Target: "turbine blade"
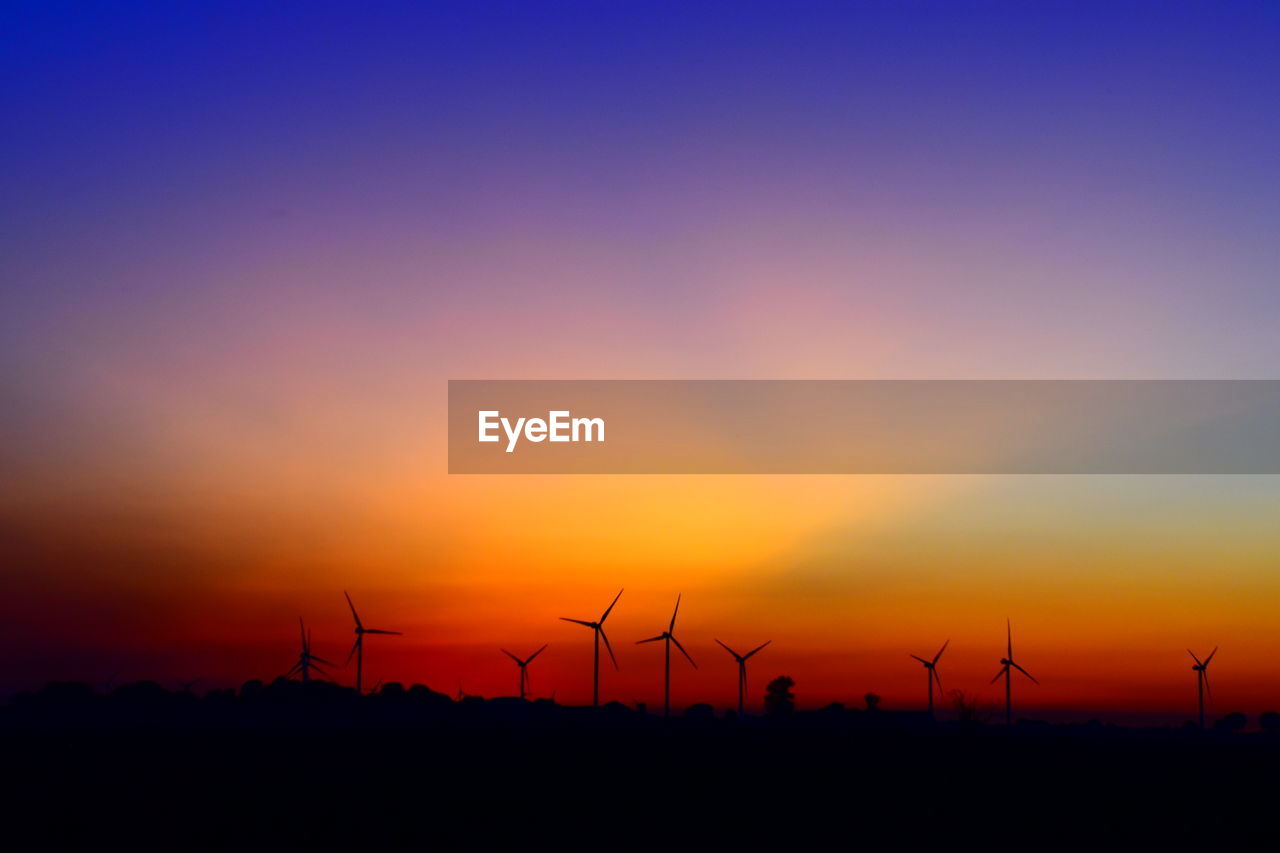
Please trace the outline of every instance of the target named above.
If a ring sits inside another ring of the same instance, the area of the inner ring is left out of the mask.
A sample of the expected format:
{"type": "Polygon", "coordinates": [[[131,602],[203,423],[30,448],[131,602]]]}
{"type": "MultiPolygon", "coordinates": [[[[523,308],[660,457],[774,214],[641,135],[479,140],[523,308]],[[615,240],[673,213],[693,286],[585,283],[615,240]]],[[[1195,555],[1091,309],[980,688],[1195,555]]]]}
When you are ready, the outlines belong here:
{"type": "Polygon", "coordinates": [[[678,594],[677,601],[674,608],[672,617],[670,621],[668,632],[673,632],[680,604],[682,594],[678,594]]]}
{"type": "Polygon", "coordinates": [[[654,642],[659,641],[664,639],[665,635],[659,635],[650,638],[641,640],[636,642],[636,644],[642,644],[654,642]]]}
{"type": "Polygon", "coordinates": [[[938,672],[936,668],[931,668],[931,672],[933,677],[936,681],[940,691],[942,688],[942,684],[940,676],[938,672]]]}
{"type": "Polygon", "coordinates": [[[333,663],[317,656],[309,655],[309,660],[313,666],[317,663],[319,663],[331,666],[334,665],[333,663]]]}
{"type": "Polygon", "coordinates": [[[355,622],[357,627],[362,627],[362,624],[354,605],[348,593],[344,589],[344,595],[348,603],[355,622]]]}
{"type": "Polygon", "coordinates": [[[402,636],[403,632],[373,629],[365,629],[364,633],[371,634],[393,635],[402,636]]]}
{"type": "Polygon", "coordinates": [[[670,636],[671,640],[686,658],[692,666],[696,669],[697,665],[692,658],[680,643],[674,636],[670,636]]]}
{"type": "Polygon", "coordinates": [[[995,677],[994,676],[990,683],[994,683],[1004,676],[1008,669],[1008,665],[1002,667],[995,677]]]}
{"type": "Polygon", "coordinates": [[[1011,660],[1013,659],[1011,633],[1011,622],[1007,617],[1007,653],[1006,657],[1011,660]]]}
{"type": "Polygon", "coordinates": [[[1039,684],[1038,680],[1017,663],[1012,661],[1011,665],[1020,672],[1035,683],[1039,684]]]}
{"type": "Polygon", "coordinates": [[[307,637],[302,617],[299,617],[299,622],[301,642],[304,652],[308,645],[307,637]]]}
{"type": "Polygon", "coordinates": [[[1203,664],[1195,654],[1189,649],[1187,649],[1188,653],[1195,661],[1197,665],[1203,666],[1203,664]]]}
{"type": "Polygon", "coordinates": [[[531,655],[525,662],[526,664],[530,662],[534,659],[540,654],[547,648],[549,644],[545,644],[531,655]]]}
{"type": "Polygon", "coordinates": [[[1208,657],[1204,660],[1204,665],[1206,669],[1210,662],[1216,654],[1219,648],[1215,646],[1215,647],[1208,657]]]}
{"type": "Polygon", "coordinates": [[[910,657],[922,663],[923,664],[928,665],[930,662],[918,656],[913,654],[909,654],[909,658],[910,657]]]}
{"type": "Polygon", "coordinates": [[[523,666],[523,662],[516,656],[502,647],[500,650],[518,664],[523,666]]]}
{"type": "Polygon", "coordinates": [[[934,657],[932,661],[935,665],[943,654],[947,648],[949,644],[949,638],[943,645],[934,657]]]}
{"type": "Polygon", "coordinates": [[[763,649],[767,646],[771,644],[771,640],[764,643],[747,653],[744,658],[749,658],[757,653],[763,649]]]}
{"type": "Polygon", "coordinates": [[[595,626],[590,622],[586,621],[564,617],[559,617],[562,621],[566,621],[587,627],[592,628],[595,626]]]}
{"type": "Polygon", "coordinates": [[[715,641],[720,645],[737,660],[741,660],[744,659],[740,656],[724,643],[716,638],[715,641]]]}
{"type": "Polygon", "coordinates": [[[603,640],[616,671],[618,668],[617,661],[606,634],[602,627],[596,629],[603,640]]]}
{"type": "Polygon", "coordinates": [[[358,636],[343,666],[347,666],[355,655],[357,651],[362,645],[362,635],[358,636]]]}
{"type": "Polygon", "coordinates": [[[615,597],[600,619],[601,625],[605,621],[616,604],[624,589],[620,589],[619,593],[615,597]]]}
{"type": "Polygon", "coordinates": [[[1208,676],[1207,674],[1207,670],[1203,670],[1201,674],[1203,679],[1205,688],[1206,694],[1211,697],[1211,689],[1208,676]]]}

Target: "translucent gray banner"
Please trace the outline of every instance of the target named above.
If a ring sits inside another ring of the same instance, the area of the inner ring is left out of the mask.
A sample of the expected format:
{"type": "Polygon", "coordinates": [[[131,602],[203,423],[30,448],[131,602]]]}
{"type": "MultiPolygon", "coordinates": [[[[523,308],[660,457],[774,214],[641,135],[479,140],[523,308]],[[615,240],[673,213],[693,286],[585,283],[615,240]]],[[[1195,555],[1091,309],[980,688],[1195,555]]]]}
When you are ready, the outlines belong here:
{"type": "Polygon", "coordinates": [[[449,471],[460,474],[1280,474],[1280,381],[1126,380],[894,381],[846,380],[450,380],[449,385],[449,471]]]}

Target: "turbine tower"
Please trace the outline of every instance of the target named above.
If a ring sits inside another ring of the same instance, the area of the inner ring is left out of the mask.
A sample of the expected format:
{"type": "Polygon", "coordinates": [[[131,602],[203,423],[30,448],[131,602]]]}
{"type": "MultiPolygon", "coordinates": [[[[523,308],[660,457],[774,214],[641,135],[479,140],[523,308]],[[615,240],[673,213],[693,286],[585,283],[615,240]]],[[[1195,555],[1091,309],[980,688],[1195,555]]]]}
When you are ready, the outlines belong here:
{"type": "Polygon", "coordinates": [[[679,595],[667,630],[656,636],[638,641],[637,644],[642,644],[660,641],[665,641],[664,684],[664,716],[670,717],[670,651],[672,642],[696,670],[697,665],[681,644],[674,636],[674,627],[680,603],[681,596],[679,595]]]}
{"type": "Polygon", "coordinates": [[[1211,696],[1207,672],[1207,668],[1219,648],[1215,647],[1208,657],[1202,662],[1194,653],[1187,649],[1195,662],[1192,668],[1197,674],[1198,702],[1199,727],[1203,730],[1205,725],[1205,697],[1207,693],[1211,696]]]}
{"type": "Polygon", "coordinates": [[[519,698],[523,700],[526,696],[526,691],[528,684],[527,665],[541,653],[549,644],[545,644],[526,659],[521,659],[505,649],[500,650],[518,664],[519,672],[519,698]]]}
{"type": "Polygon", "coordinates": [[[350,608],[355,624],[354,631],[356,637],[355,642],[344,666],[349,663],[353,655],[356,659],[357,664],[356,687],[357,696],[362,694],[363,642],[365,634],[401,635],[401,632],[365,628],[348,593],[344,590],[344,595],[350,608]]]}
{"type": "Polygon", "coordinates": [[[928,713],[932,716],[934,709],[934,694],[933,689],[935,679],[939,690],[943,689],[941,681],[936,669],[937,664],[949,644],[949,638],[930,661],[913,654],[909,656],[921,663],[925,669],[928,689],[928,713]]]}
{"type": "Polygon", "coordinates": [[[299,621],[300,630],[301,648],[298,660],[286,674],[286,678],[300,672],[301,681],[305,684],[309,682],[311,669],[313,669],[326,676],[332,678],[319,664],[333,666],[330,662],[311,653],[311,634],[305,628],[302,618],[300,616],[299,621]]]}
{"type": "Polygon", "coordinates": [[[1011,633],[1011,625],[1007,619],[1007,656],[1001,659],[1002,668],[992,680],[993,684],[1003,676],[1005,680],[1006,716],[1006,725],[1012,725],[1011,674],[1014,668],[1038,685],[1039,681],[1013,660],[1011,633]]]}
{"type": "Polygon", "coordinates": [[[767,641],[744,655],[740,655],[724,643],[716,639],[716,642],[735,658],[738,664],[738,713],[741,717],[744,712],[744,699],[746,691],[747,675],[746,661],[772,642],[767,641]]]}
{"type": "Polygon", "coordinates": [[[593,707],[598,707],[599,701],[599,652],[600,642],[602,638],[616,671],[618,667],[616,659],[603,628],[603,624],[624,591],[620,590],[598,621],[589,621],[560,617],[562,621],[567,621],[593,629],[594,637],[593,666],[593,692],[592,703],[593,707]]]}

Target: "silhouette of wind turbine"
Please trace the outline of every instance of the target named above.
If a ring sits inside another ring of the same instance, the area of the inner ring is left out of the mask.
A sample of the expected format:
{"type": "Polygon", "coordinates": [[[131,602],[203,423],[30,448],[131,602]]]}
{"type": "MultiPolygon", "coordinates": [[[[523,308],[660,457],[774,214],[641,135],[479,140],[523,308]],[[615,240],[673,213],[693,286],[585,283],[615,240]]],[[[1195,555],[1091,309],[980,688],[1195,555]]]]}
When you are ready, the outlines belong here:
{"type": "Polygon", "coordinates": [[[930,661],[913,654],[909,656],[921,663],[926,668],[928,689],[928,713],[932,716],[934,709],[934,697],[933,688],[935,679],[940,691],[942,688],[941,681],[936,669],[937,663],[949,644],[949,638],[930,661]]]}
{"type": "Polygon", "coordinates": [[[1007,656],[1001,659],[1002,668],[993,679],[991,683],[998,681],[1001,677],[1005,677],[1006,711],[1006,725],[1012,725],[1011,678],[1012,669],[1016,669],[1034,683],[1039,684],[1038,680],[1013,660],[1011,633],[1011,624],[1007,618],[1007,656]]]}
{"type": "Polygon", "coordinates": [[[350,663],[353,655],[357,661],[356,689],[357,695],[362,695],[363,642],[365,634],[402,635],[401,632],[373,629],[368,629],[364,627],[348,593],[343,591],[350,608],[355,624],[354,631],[356,638],[355,642],[344,666],[350,663]]]}
{"type": "Polygon", "coordinates": [[[617,595],[598,621],[589,621],[560,617],[562,621],[567,621],[587,627],[594,631],[593,674],[593,707],[598,707],[599,701],[599,653],[600,641],[602,637],[616,671],[618,667],[616,659],[603,628],[603,624],[617,602],[624,590],[620,589],[617,595]]]}
{"type": "Polygon", "coordinates": [[[311,639],[310,632],[306,630],[301,616],[299,620],[301,645],[301,650],[298,660],[286,674],[286,679],[295,673],[300,673],[302,683],[309,683],[310,671],[314,669],[326,677],[333,678],[319,664],[333,666],[332,663],[311,653],[311,639]]]}
{"type": "Polygon", "coordinates": [[[744,655],[740,655],[717,638],[716,642],[735,658],[738,664],[738,713],[741,717],[744,712],[744,699],[746,691],[747,673],[746,661],[772,642],[767,641],[744,655]]]}
{"type": "Polygon", "coordinates": [[[522,660],[515,655],[505,649],[500,650],[514,661],[515,661],[519,669],[519,698],[524,699],[526,696],[526,691],[528,684],[527,665],[541,653],[550,644],[545,644],[526,659],[522,660]]]}
{"type": "Polygon", "coordinates": [[[1188,649],[1189,653],[1195,662],[1192,668],[1197,674],[1198,696],[1198,707],[1199,725],[1202,730],[1205,725],[1205,696],[1207,692],[1211,696],[1207,672],[1207,668],[1219,648],[1215,647],[1208,657],[1202,662],[1197,656],[1188,649]]]}
{"type": "Polygon", "coordinates": [[[664,687],[664,716],[670,717],[670,650],[672,642],[696,670],[697,665],[673,634],[681,598],[679,595],[667,630],[656,636],[638,641],[637,645],[665,640],[664,687]]]}

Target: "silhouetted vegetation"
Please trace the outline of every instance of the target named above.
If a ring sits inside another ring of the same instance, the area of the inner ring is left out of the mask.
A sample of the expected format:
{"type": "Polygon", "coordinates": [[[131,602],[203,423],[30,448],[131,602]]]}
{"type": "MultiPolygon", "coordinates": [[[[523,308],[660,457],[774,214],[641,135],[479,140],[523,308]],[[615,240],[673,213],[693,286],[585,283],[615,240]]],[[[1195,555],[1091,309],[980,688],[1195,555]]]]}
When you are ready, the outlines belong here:
{"type": "Polygon", "coordinates": [[[983,724],[987,722],[991,715],[990,709],[983,708],[975,701],[970,699],[963,690],[952,690],[947,694],[951,700],[956,720],[964,724],[983,724]]]}
{"type": "MultiPolygon", "coordinates": [[[[75,683],[51,683],[0,708],[0,745],[9,779],[21,781],[6,807],[39,831],[37,849],[54,849],[67,830],[80,826],[96,839],[127,815],[145,814],[146,828],[171,845],[199,826],[203,840],[219,847],[317,846],[436,840],[456,830],[478,845],[506,826],[519,827],[519,839],[554,838],[557,831],[587,832],[593,816],[626,828],[629,842],[664,825],[648,812],[654,790],[682,805],[681,824],[704,835],[760,793],[759,780],[774,780],[761,807],[788,818],[785,825],[831,835],[857,820],[860,838],[877,829],[940,840],[985,831],[993,792],[998,793],[1010,829],[1104,830],[1111,841],[1130,831],[1146,846],[1163,834],[1176,841],[1224,834],[1266,816],[1276,791],[1272,769],[1280,756],[1272,714],[1263,732],[1248,733],[1243,715],[1227,714],[1213,727],[1127,729],[1095,722],[1073,726],[1021,721],[1012,727],[983,725],[963,693],[952,696],[960,719],[939,721],[925,711],[895,711],[869,693],[864,711],[833,703],[818,711],[796,709],[793,679],[783,676],[768,684],[768,718],[719,713],[707,704],[695,704],[669,720],[613,702],[599,708],[562,706],[544,699],[453,697],[421,685],[384,684],[368,695],[322,680],[247,682],[237,690],[212,690],[201,696],[143,681],[103,692],[75,683]],[[921,807],[915,792],[948,778],[965,780],[921,807]],[[1197,791],[1196,809],[1177,808],[1189,790],[1197,791]]],[[[735,841],[760,842],[757,821],[748,818],[729,827],[735,841]]]]}
{"type": "Polygon", "coordinates": [[[795,684],[794,680],[786,676],[780,676],[767,683],[765,699],[765,709],[767,714],[774,717],[790,714],[794,709],[794,696],[790,691],[795,684]]]}
{"type": "Polygon", "coordinates": [[[1243,713],[1237,712],[1232,712],[1217,720],[1215,722],[1213,727],[1215,731],[1231,733],[1243,731],[1247,724],[1247,717],[1243,713]]]}

